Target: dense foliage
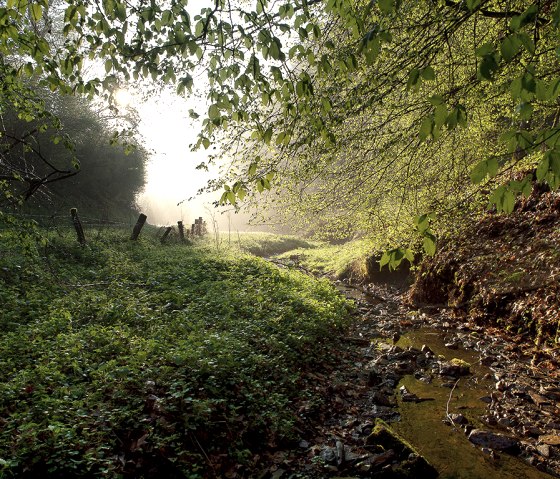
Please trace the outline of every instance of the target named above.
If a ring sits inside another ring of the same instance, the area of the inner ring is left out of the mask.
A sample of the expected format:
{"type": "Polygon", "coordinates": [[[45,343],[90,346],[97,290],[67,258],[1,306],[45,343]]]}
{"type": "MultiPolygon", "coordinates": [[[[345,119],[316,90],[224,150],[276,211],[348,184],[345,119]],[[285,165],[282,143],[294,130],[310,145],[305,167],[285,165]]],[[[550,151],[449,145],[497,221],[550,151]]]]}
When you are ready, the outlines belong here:
{"type": "Polygon", "coordinates": [[[266,445],[270,446],[292,438],[298,400],[317,400],[300,386],[303,372],[330,357],[329,345],[347,319],[347,302],[326,282],[317,282],[301,274],[281,270],[257,258],[182,245],[161,248],[147,238],[137,244],[127,241],[127,232],[105,233],[81,248],[73,239],[56,237],[33,257],[19,255],[19,242],[13,243],[10,234],[1,234],[0,299],[2,303],[0,351],[0,476],[5,477],[61,477],[124,476],[208,477],[222,474],[231,464],[251,464],[253,454],[266,445]]]}
{"type": "Polygon", "coordinates": [[[57,128],[39,128],[36,120],[22,119],[14,107],[5,110],[2,119],[5,142],[10,142],[17,138],[25,138],[33,145],[30,151],[24,143],[14,144],[4,156],[5,161],[0,167],[7,173],[12,172],[12,187],[5,192],[13,192],[1,203],[14,205],[24,197],[33,209],[43,208],[51,213],[62,210],[66,214],[69,207],[77,206],[81,211],[97,211],[100,215],[109,210],[127,210],[134,204],[135,196],[144,183],[144,169],[147,159],[147,152],[140,147],[133,148],[115,145],[113,126],[131,124],[130,119],[106,108],[100,103],[96,105],[83,98],[53,94],[43,91],[40,100],[47,110],[57,117],[57,128]],[[61,171],[66,167],[70,168],[67,175],[49,177],[50,166],[61,171]],[[32,176],[33,189],[29,189],[29,183],[15,173],[17,171],[24,175],[27,170],[32,176]],[[44,175],[47,179],[42,181],[44,175]]]}
{"type": "MultiPolygon", "coordinates": [[[[310,229],[332,237],[346,237],[355,233],[373,236],[381,246],[394,246],[416,231],[427,254],[435,250],[434,221],[443,226],[477,200],[477,189],[471,186],[497,177],[489,199],[499,211],[512,211],[517,195],[528,193],[531,181],[545,181],[555,189],[560,183],[557,115],[560,80],[557,69],[560,10],[558,1],[442,0],[417,2],[344,0],[246,1],[216,0],[198,11],[186,1],[140,2],[65,0],[51,5],[45,0],[29,2],[10,0],[0,9],[3,82],[20,93],[29,77],[57,91],[111,96],[120,83],[148,78],[174,84],[179,93],[189,92],[200,74],[207,77],[207,106],[192,115],[205,117],[197,146],[207,148],[221,139],[233,165],[216,185],[224,188],[221,202],[239,204],[252,192],[265,192],[275,183],[277,192],[268,199],[273,212],[311,221],[310,229]],[[516,181],[508,174],[516,167],[536,172],[516,181]],[[83,74],[92,62],[105,74],[83,74]],[[440,216],[421,216],[440,211],[440,216]]],[[[392,266],[413,252],[399,247],[383,258],[392,266]]],[[[257,195],[258,203],[265,203],[266,195],[257,195]]],[[[31,117],[41,116],[40,108],[31,117]]]]}

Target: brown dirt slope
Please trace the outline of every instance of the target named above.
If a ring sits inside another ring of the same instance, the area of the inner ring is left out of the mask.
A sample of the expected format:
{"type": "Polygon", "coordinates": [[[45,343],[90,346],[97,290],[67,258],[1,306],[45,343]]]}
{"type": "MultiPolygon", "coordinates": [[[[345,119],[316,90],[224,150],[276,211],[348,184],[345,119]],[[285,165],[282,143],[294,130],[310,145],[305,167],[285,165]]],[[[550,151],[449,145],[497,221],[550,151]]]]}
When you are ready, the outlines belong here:
{"type": "Polygon", "coordinates": [[[546,342],[550,345],[560,342],[560,192],[551,192],[541,185],[537,185],[529,198],[519,201],[514,212],[510,215],[489,213],[457,237],[447,242],[434,257],[425,259],[421,265],[409,296],[414,305],[430,305],[451,306],[459,315],[466,315],[480,324],[497,326],[516,334],[528,335],[539,344],[546,342]]]}

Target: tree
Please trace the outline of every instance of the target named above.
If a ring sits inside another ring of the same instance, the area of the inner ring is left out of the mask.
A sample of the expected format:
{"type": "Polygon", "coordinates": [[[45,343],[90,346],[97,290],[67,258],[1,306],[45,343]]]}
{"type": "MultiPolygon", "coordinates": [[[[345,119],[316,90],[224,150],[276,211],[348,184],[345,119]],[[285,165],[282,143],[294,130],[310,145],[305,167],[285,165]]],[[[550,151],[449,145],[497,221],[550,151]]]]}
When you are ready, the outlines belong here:
{"type": "MultiPolygon", "coordinates": [[[[65,42],[57,48],[37,32],[36,25],[44,21],[47,5],[44,0],[25,4],[10,0],[3,10],[4,17],[25,28],[2,29],[3,52],[15,41],[19,46],[18,54],[31,60],[15,72],[18,78],[28,74],[39,75],[50,88],[93,95],[110,88],[118,81],[151,78],[175,84],[179,93],[190,92],[197,72],[205,71],[209,84],[208,107],[198,146],[207,148],[229,127],[236,126],[258,144],[277,147],[253,158],[224,192],[223,201],[242,201],[250,189],[268,189],[274,171],[290,171],[291,165],[301,165],[300,170],[319,171],[326,158],[334,157],[341,173],[350,172],[354,164],[336,148],[367,120],[366,127],[385,139],[376,142],[376,155],[389,164],[384,145],[391,146],[390,154],[406,144],[412,156],[401,159],[404,170],[424,170],[422,149],[433,152],[433,168],[446,164],[441,151],[454,151],[453,142],[468,153],[471,137],[480,140],[477,145],[492,145],[487,157],[473,157],[459,165],[461,174],[477,159],[471,178],[477,183],[507,171],[521,161],[536,167],[536,178],[557,187],[559,175],[557,100],[560,89],[557,62],[559,11],[558,1],[438,0],[418,2],[343,0],[280,2],[218,0],[195,15],[183,1],[155,2],[143,0],[132,4],[113,0],[96,3],[72,0],[63,3],[65,42]],[[103,58],[105,78],[86,79],[80,72],[87,58],[103,58]],[[466,133],[457,133],[457,126],[467,127],[466,133]],[[442,149],[436,145],[439,141],[449,142],[442,149]]],[[[516,195],[528,189],[531,179],[514,182],[508,180],[490,196],[499,210],[510,211],[516,195]]],[[[355,141],[358,152],[369,145],[355,141]]],[[[408,185],[406,174],[397,183],[408,185]]]]}

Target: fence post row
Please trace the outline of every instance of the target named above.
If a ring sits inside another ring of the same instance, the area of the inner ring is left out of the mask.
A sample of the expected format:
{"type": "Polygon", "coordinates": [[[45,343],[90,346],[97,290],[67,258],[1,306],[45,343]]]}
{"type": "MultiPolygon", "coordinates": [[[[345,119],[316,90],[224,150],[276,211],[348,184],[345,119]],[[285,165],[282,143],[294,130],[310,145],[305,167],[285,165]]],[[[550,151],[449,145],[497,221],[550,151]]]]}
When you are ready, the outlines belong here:
{"type": "Polygon", "coordinates": [[[85,245],[86,241],[84,232],[83,227],[77,213],[77,208],[71,208],[70,212],[72,219],[73,224],[76,231],[78,241],[82,246],[85,245]]]}
{"type": "Polygon", "coordinates": [[[180,240],[182,242],[186,241],[185,240],[184,228],[182,220],[177,222],[179,234],[180,240]]]}
{"type": "Polygon", "coordinates": [[[137,222],[135,225],[130,239],[133,240],[137,240],[140,233],[147,219],[147,217],[145,214],[141,213],[138,218],[137,222]]]}
{"type": "Polygon", "coordinates": [[[166,240],[173,228],[172,226],[168,226],[165,231],[160,241],[161,241],[161,244],[164,244],[166,240]]]}

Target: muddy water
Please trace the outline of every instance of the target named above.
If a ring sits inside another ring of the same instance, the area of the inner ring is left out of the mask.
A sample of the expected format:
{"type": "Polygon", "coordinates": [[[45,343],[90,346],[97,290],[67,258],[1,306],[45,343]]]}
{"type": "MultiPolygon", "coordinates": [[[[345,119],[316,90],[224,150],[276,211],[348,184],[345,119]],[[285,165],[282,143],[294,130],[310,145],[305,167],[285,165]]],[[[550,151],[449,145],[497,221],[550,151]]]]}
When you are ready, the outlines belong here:
{"type": "Polygon", "coordinates": [[[446,416],[446,412],[463,414],[474,427],[481,426],[479,418],[486,412],[485,403],[479,399],[492,391],[495,382],[483,378],[490,370],[478,363],[479,354],[466,350],[451,350],[445,347],[442,333],[428,329],[420,329],[403,335],[397,345],[404,348],[410,346],[420,349],[423,344],[428,345],[436,355],[443,355],[448,360],[458,358],[471,363],[472,376],[461,378],[454,389],[442,386],[442,379],[436,375],[430,384],[415,379],[412,375],[404,377],[399,384],[421,398],[433,398],[433,400],[419,403],[401,402],[399,396],[399,410],[401,414],[401,421],[392,423],[392,427],[418,449],[420,453],[440,471],[440,479],[523,479],[540,479],[552,477],[529,466],[521,460],[500,452],[496,460],[472,445],[462,431],[458,431],[443,422],[446,416]]]}

